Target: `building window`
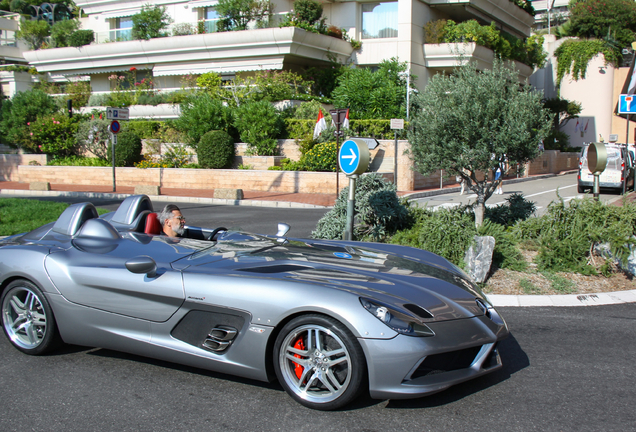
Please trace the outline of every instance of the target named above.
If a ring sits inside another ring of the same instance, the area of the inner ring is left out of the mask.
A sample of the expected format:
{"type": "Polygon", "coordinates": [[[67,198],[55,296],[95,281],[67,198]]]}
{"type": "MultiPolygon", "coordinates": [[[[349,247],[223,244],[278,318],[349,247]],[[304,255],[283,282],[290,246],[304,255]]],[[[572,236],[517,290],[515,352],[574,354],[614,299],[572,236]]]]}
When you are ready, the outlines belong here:
{"type": "Polygon", "coordinates": [[[217,31],[217,23],[219,19],[219,16],[214,7],[207,7],[202,9],[202,18],[201,18],[204,23],[204,27],[205,33],[212,33],[217,31]]]}
{"type": "Polygon", "coordinates": [[[389,3],[370,3],[362,4],[362,39],[385,38],[394,38],[398,36],[398,2],[391,2],[389,3]]]}
{"type": "Polygon", "coordinates": [[[111,24],[110,41],[127,41],[132,40],[132,30],[133,24],[132,17],[122,17],[111,20],[111,24]]]}

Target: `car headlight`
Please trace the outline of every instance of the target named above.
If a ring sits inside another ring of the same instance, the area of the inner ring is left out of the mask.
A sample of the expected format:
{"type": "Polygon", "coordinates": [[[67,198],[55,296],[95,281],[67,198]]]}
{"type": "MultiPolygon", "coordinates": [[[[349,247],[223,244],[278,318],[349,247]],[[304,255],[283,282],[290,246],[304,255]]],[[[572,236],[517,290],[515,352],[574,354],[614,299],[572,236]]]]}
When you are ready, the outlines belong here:
{"type": "Polygon", "coordinates": [[[394,308],[389,307],[368,299],[360,298],[362,306],[374,316],[390,328],[399,333],[410,336],[429,337],[434,336],[434,332],[427,326],[419,321],[414,317],[406,313],[398,311],[394,308]]]}

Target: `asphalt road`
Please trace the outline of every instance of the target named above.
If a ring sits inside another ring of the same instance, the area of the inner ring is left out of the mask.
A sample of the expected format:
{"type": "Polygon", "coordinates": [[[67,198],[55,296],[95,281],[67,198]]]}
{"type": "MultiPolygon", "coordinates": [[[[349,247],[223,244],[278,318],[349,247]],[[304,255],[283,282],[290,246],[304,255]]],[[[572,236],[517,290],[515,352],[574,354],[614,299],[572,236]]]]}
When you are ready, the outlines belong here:
{"type": "Polygon", "coordinates": [[[12,348],[4,337],[0,337],[0,387],[3,392],[0,408],[1,430],[6,431],[246,431],[400,431],[618,431],[633,430],[636,423],[636,379],[634,335],[636,331],[636,304],[571,308],[500,308],[513,334],[499,345],[504,365],[502,370],[425,398],[403,401],[380,401],[362,398],[345,410],[337,412],[312,411],[294,403],[277,384],[261,383],[106,350],[71,347],[48,357],[29,357],[12,348]]]}
{"type": "MultiPolygon", "coordinates": [[[[506,202],[507,198],[516,193],[522,194],[528,200],[535,202],[538,215],[544,214],[550,202],[562,199],[566,202],[576,198],[582,198],[586,195],[577,193],[577,174],[573,173],[542,179],[503,184],[503,195],[494,195],[486,202],[486,206],[495,206],[506,202]]],[[[476,202],[476,195],[472,193],[460,194],[456,192],[448,194],[438,195],[414,200],[419,206],[436,207],[452,207],[476,202]]],[[[621,199],[621,195],[613,191],[602,189],[599,199],[608,203],[621,199]]]]}
{"type": "MultiPolygon", "coordinates": [[[[277,231],[277,223],[282,222],[291,225],[288,237],[308,238],[316,227],[317,221],[330,209],[322,208],[285,208],[217,205],[205,204],[177,203],[185,217],[187,225],[212,228],[223,227],[230,229],[239,228],[248,232],[274,235],[277,231]]],[[[90,199],[96,206],[114,211],[117,209],[122,200],[106,199],[90,199]]],[[[45,198],[39,197],[36,199],[55,201],[60,201],[72,203],[88,201],[86,199],[78,198],[57,197],[45,198]]],[[[153,201],[155,211],[159,211],[169,202],[169,197],[165,197],[167,201],[153,201]]]]}

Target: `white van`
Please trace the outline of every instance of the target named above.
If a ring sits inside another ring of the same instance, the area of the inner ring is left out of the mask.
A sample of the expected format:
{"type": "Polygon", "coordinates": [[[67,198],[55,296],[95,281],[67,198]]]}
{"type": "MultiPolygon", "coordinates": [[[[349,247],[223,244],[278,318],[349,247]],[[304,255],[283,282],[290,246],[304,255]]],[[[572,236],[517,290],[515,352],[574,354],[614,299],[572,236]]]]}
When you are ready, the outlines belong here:
{"type": "MultiPolygon", "coordinates": [[[[607,152],[607,164],[605,169],[599,177],[599,183],[601,188],[611,188],[615,190],[619,193],[622,193],[624,184],[626,191],[629,186],[634,187],[634,146],[628,148],[625,144],[615,143],[609,143],[605,145],[607,152]]],[[[594,175],[589,171],[587,159],[589,144],[584,146],[579,159],[578,192],[582,193],[587,189],[592,190],[594,181],[594,175]]]]}

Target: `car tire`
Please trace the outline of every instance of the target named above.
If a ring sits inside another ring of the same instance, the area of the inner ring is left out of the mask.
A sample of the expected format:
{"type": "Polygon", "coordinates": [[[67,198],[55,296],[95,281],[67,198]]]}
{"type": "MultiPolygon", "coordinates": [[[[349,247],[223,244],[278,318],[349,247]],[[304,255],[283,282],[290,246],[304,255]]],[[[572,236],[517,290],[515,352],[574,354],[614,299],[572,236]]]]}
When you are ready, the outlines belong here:
{"type": "Polygon", "coordinates": [[[279,333],[274,346],[274,367],[279,382],[293,399],[307,407],[319,410],[333,410],[343,407],[355,399],[363,389],[367,379],[366,363],[362,349],[353,334],[341,323],[330,317],[312,314],[298,317],[286,324],[279,333]]]}
{"type": "Polygon", "coordinates": [[[578,185],[577,190],[578,188],[578,193],[583,193],[585,192],[585,188],[582,186],[578,185]]]}
{"type": "Polygon", "coordinates": [[[49,352],[59,346],[60,340],[53,312],[46,298],[40,289],[32,283],[26,280],[17,280],[10,283],[4,290],[0,301],[1,309],[1,324],[5,334],[13,346],[24,353],[31,355],[41,355],[49,352]]]}

